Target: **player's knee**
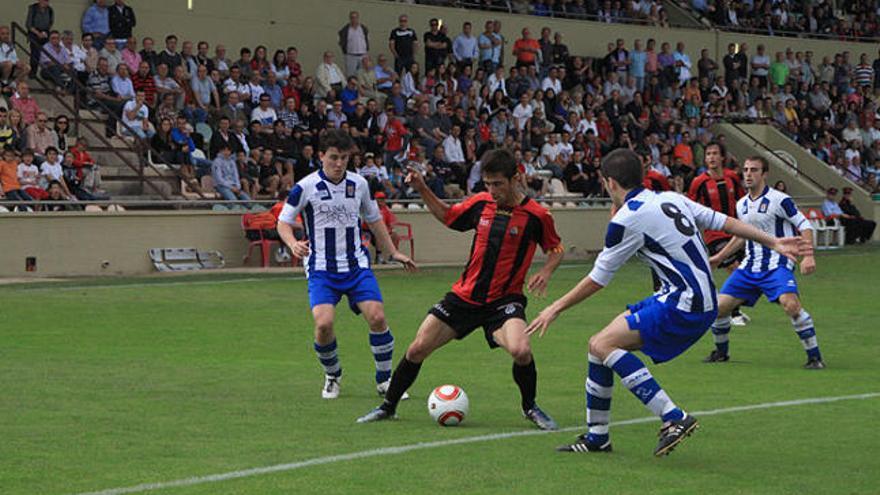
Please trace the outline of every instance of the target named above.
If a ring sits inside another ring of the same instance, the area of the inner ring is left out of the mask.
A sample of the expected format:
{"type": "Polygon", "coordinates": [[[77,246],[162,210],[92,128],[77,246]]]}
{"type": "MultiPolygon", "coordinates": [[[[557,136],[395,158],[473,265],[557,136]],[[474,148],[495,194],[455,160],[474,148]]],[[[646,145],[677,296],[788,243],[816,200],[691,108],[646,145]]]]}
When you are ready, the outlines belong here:
{"type": "Polygon", "coordinates": [[[370,329],[372,332],[379,333],[384,332],[387,328],[384,312],[380,312],[372,314],[367,317],[367,321],[370,329]]]}
{"type": "Polygon", "coordinates": [[[332,320],[327,319],[325,320],[317,320],[315,323],[315,331],[316,335],[319,339],[329,337],[333,335],[333,324],[332,320]]]}
{"type": "Polygon", "coordinates": [[[433,349],[423,340],[418,338],[411,343],[406,352],[406,357],[409,361],[419,363],[425,360],[432,351],[433,349]]]}
{"type": "Polygon", "coordinates": [[[589,353],[598,358],[604,360],[607,355],[610,351],[606,343],[600,334],[596,334],[591,336],[589,340],[589,353]]]}
{"type": "Polygon", "coordinates": [[[527,341],[526,343],[517,344],[513,346],[508,350],[513,359],[516,364],[523,365],[527,365],[532,359],[532,354],[530,346],[527,341]]]}
{"type": "Polygon", "coordinates": [[[787,298],[783,298],[779,301],[783,309],[788,316],[793,317],[797,316],[800,313],[801,307],[800,303],[798,299],[794,297],[787,298]]]}

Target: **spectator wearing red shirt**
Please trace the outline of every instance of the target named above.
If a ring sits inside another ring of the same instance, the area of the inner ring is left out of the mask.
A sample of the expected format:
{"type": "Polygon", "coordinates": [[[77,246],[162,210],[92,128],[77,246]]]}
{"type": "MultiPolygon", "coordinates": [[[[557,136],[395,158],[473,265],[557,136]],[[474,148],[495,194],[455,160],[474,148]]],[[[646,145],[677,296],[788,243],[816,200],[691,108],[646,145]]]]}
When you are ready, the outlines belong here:
{"type": "Polygon", "coordinates": [[[395,113],[393,104],[386,107],[386,113],[388,116],[388,120],[384,130],[385,138],[385,150],[384,162],[390,166],[397,163],[395,157],[400,154],[404,147],[404,139],[409,133],[407,129],[401,122],[395,113]]]}
{"type": "Polygon", "coordinates": [[[145,93],[145,101],[148,106],[152,108],[156,102],[155,97],[157,92],[154,78],[150,71],[150,66],[148,62],[143,61],[139,64],[138,71],[131,76],[132,85],[135,92],[142,91],[145,93]]]}
{"type": "Polygon", "coordinates": [[[540,46],[538,41],[530,37],[530,32],[528,28],[524,28],[522,31],[522,38],[515,41],[513,48],[513,54],[517,60],[517,66],[532,66],[536,64],[537,55],[540,51],[540,46]]]}
{"type": "Polygon", "coordinates": [[[35,122],[40,109],[36,101],[29,93],[29,85],[25,82],[20,82],[17,86],[17,94],[12,97],[11,100],[12,107],[21,113],[25,126],[29,126],[35,122]]]}

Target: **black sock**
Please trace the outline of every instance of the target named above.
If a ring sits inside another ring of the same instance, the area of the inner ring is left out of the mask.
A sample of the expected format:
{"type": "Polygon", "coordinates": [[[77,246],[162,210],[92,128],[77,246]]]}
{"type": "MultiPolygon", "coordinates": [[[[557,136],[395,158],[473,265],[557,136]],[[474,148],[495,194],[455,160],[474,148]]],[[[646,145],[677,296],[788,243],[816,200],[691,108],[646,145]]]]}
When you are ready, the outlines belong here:
{"type": "Polygon", "coordinates": [[[522,398],[522,408],[524,412],[534,407],[535,403],[537,379],[537,373],[534,358],[528,364],[523,366],[519,365],[514,362],[512,369],[514,379],[520,389],[522,398]]]}
{"type": "Polygon", "coordinates": [[[741,306],[737,306],[732,310],[731,315],[733,317],[738,317],[742,315],[741,309],[740,311],[741,306]]]}
{"type": "Polygon", "coordinates": [[[380,407],[388,412],[393,414],[404,392],[413,384],[417,377],[422,363],[415,363],[410,361],[404,356],[398,364],[392,375],[390,384],[385,396],[385,400],[380,407]]]}

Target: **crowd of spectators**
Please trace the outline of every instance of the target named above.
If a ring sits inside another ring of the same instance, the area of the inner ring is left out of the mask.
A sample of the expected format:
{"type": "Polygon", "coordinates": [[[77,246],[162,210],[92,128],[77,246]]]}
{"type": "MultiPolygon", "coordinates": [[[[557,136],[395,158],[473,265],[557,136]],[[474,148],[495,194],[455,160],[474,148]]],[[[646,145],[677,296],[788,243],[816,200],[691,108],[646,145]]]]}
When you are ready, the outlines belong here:
{"type": "Polygon", "coordinates": [[[405,3],[467,8],[499,12],[506,12],[534,16],[598,21],[608,23],[629,23],[651,25],[659,27],[669,27],[668,16],[660,0],[392,0],[405,3]]]}
{"type": "MultiPolygon", "coordinates": [[[[160,40],[85,26],[79,44],[68,31],[60,33],[60,44],[70,57],[73,76],[86,84],[85,104],[108,110],[107,136],[119,130],[151,148],[151,160],[172,165],[197,190],[211,174],[214,188],[227,200],[275,196],[319,167],[315,144],[325,128],[348,130],[359,147],[350,164],[391,200],[410,198],[414,194],[404,182],[407,165],[424,170],[431,188],[441,197],[459,197],[480,189],[479,156],[487,149],[503,145],[515,151],[530,192],[537,197],[576,193],[585,197],[604,196],[597,173],[601,156],[618,147],[628,147],[642,154],[647,168],[665,177],[672,188],[684,192],[693,178],[704,170],[703,151],[710,140],[724,142],[724,136],[713,136],[712,125],[724,119],[772,124],[841,174],[875,192],[880,171],[880,129],[875,96],[880,88],[880,59],[861,54],[856,65],[847,51],[817,62],[811,52],[786,51],[770,55],[760,44],[752,55],[748,44],[731,45],[721,61],[713,60],[705,48],[695,61],[687,53],[685,43],[644,39],[610,42],[602,57],[585,57],[566,45],[563,33],[525,28],[515,40],[505,39],[498,19],[452,27],[433,18],[420,35],[403,14],[395,26],[366,27],[354,11],[336,35],[344,60],[337,61],[333,51],[324,52],[317,66],[300,59],[296,46],[241,48],[231,56],[224,45],[180,40],[173,33],[160,40]]],[[[27,104],[27,83],[9,79],[13,109],[20,109],[15,126],[27,125],[34,112],[27,104]]],[[[91,10],[119,8],[123,0],[107,7],[97,0],[91,10]]],[[[583,2],[542,2],[568,8],[583,2]]],[[[725,166],[737,169],[737,157],[730,155],[725,166]]]]}
{"type": "Polygon", "coordinates": [[[689,0],[690,7],[719,28],[772,35],[817,37],[842,40],[861,39],[875,39],[880,37],[880,5],[874,1],[848,0],[833,3],[827,0],[805,1],[777,0],[757,0],[739,1],[717,0],[689,0]]]}

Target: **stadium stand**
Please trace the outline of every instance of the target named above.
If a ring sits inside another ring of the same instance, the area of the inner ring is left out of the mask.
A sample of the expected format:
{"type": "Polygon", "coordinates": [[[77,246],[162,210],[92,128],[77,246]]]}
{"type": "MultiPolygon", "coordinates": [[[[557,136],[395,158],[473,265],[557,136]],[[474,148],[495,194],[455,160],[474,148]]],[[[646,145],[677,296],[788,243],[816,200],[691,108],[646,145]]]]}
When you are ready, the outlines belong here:
{"type": "MultiPolygon", "coordinates": [[[[752,56],[746,43],[732,45],[723,60],[712,60],[707,50],[692,60],[684,43],[657,42],[650,32],[632,44],[620,39],[608,44],[605,56],[586,57],[565,43],[565,33],[542,26],[540,16],[664,26],[664,7],[658,2],[535,1],[417,2],[475,9],[472,23],[463,29],[438,22],[411,27],[403,14],[397,26],[364,26],[355,15],[337,34],[342,61],[328,50],[317,67],[299,59],[294,36],[288,46],[231,48],[188,40],[187,33],[170,33],[165,39],[139,38],[136,25],[125,37],[109,41],[83,18],[84,34],[75,40],[74,26],[40,25],[43,1],[30,6],[24,28],[33,30],[27,44],[22,29],[0,30],[6,112],[0,115],[0,144],[19,152],[38,146],[32,131],[37,106],[48,114],[50,127],[76,114],[79,135],[89,138],[90,168],[64,166],[67,191],[82,200],[139,195],[214,199],[218,149],[224,142],[232,147],[241,191],[226,197],[271,199],[317,167],[314,146],[324,128],[346,128],[360,147],[351,165],[392,202],[413,198],[413,191],[403,182],[407,163],[426,170],[429,184],[440,197],[453,198],[480,190],[478,158],[484,150],[501,145],[517,149],[532,195],[582,199],[605,196],[598,179],[598,160],[612,149],[625,146],[640,152],[649,168],[665,176],[674,189],[686,191],[692,178],[703,171],[702,152],[719,122],[747,122],[771,125],[840,174],[870,192],[880,192],[880,121],[876,117],[875,92],[880,85],[880,59],[844,51],[820,61],[809,51],[788,50],[770,54],[760,44],[752,56]],[[499,21],[484,23],[485,13],[477,10],[498,10],[532,15],[520,39],[504,39],[499,21]],[[374,48],[390,35],[396,51],[390,57],[374,48]]],[[[67,131],[64,140],[73,150],[77,138],[67,131]]],[[[89,8],[90,15],[104,15],[97,3],[89,8]]],[[[738,157],[730,156],[726,167],[737,169],[738,157]]],[[[40,167],[45,157],[36,149],[35,163],[40,167]]]]}

